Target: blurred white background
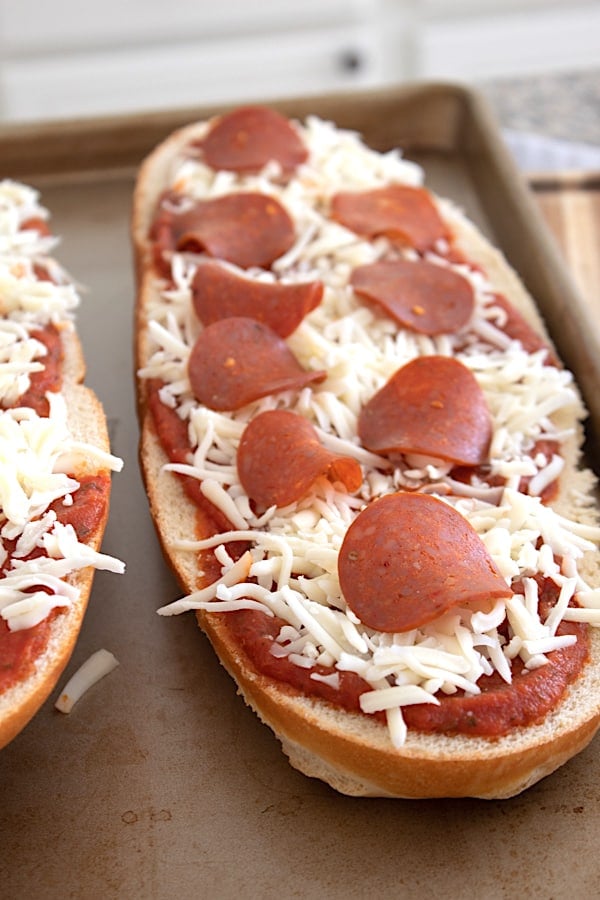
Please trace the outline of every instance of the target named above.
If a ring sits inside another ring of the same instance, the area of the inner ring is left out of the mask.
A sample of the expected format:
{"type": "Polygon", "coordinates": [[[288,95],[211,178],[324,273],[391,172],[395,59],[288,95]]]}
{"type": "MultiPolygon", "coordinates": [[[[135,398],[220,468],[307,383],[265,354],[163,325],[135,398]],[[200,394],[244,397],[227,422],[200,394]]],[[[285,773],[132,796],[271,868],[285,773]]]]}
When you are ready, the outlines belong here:
{"type": "Polygon", "coordinates": [[[422,0],[190,0],[47,0],[0,0],[0,119],[7,121],[39,120],[153,110],[259,98],[264,99],[393,84],[418,78],[442,78],[474,83],[532,74],[579,70],[600,65],[600,0],[422,0]]]}

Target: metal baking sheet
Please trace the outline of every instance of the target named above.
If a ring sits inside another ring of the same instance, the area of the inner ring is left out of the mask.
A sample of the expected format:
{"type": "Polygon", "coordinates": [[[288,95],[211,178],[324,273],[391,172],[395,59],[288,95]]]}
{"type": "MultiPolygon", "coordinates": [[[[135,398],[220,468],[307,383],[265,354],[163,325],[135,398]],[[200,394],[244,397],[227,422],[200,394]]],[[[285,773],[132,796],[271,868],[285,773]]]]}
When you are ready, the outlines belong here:
{"type": "MultiPolygon", "coordinates": [[[[156,142],[175,126],[213,112],[196,108],[136,117],[0,129],[0,175],[25,179],[40,188],[62,242],[57,255],[85,287],[79,326],[88,362],[88,381],[105,404],[114,452],[125,458],[125,470],[116,476],[104,550],[127,561],[125,576],[98,573],[82,633],[63,680],[95,650],[104,646],[116,655],[121,665],[86,694],[68,717],[52,709],[58,689],[23,732],[0,753],[0,891],[6,898],[235,898],[357,898],[365,896],[417,898],[508,897],[518,891],[542,898],[596,897],[600,871],[596,848],[600,816],[600,767],[598,738],[578,757],[521,796],[507,801],[446,800],[410,801],[347,798],[291,769],[270,731],[246,708],[191,616],[160,619],[154,610],[180,593],[164,562],[148,512],[137,463],[138,433],[133,389],[132,334],[134,285],[128,227],[135,167],[156,142]]],[[[551,331],[569,365],[575,369],[598,424],[597,328],[581,336],[586,315],[479,97],[453,85],[417,85],[390,91],[284,102],[279,106],[294,116],[314,112],[360,130],[378,148],[400,145],[426,166],[429,185],[458,202],[504,251],[536,294],[551,331]],[[576,333],[580,366],[573,366],[570,332],[576,333]]]]}

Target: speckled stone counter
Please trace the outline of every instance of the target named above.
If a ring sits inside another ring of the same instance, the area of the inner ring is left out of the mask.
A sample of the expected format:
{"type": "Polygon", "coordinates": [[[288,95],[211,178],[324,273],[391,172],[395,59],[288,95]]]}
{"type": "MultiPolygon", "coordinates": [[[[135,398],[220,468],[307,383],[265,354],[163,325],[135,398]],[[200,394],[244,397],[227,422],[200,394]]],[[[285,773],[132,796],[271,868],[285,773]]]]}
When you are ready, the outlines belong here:
{"type": "Polygon", "coordinates": [[[600,147],[600,68],[578,72],[530,76],[504,80],[481,82],[475,85],[489,101],[502,127],[516,131],[547,136],[553,138],[592,144],[600,147]]]}

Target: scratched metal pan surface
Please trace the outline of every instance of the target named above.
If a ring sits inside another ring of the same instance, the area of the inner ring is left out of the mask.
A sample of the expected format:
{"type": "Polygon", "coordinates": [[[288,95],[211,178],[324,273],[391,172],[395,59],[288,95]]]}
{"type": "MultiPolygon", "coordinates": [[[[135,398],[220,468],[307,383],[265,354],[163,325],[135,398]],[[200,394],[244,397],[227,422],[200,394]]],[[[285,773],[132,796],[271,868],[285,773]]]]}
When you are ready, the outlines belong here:
{"type": "MultiPolygon", "coordinates": [[[[120,666],[86,695],[68,717],[53,710],[53,696],[24,731],[0,753],[0,822],[2,895],[8,897],[147,898],[250,897],[357,898],[373,892],[380,896],[460,898],[473,891],[485,898],[503,898],[517,890],[554,898],[595,895],[600,869],[595,851],[600,820],[600,767],[598,738],[577,758],[524,794],[509,801],[398,801],[349,799],[296,772],[286,762],[274,737],[245,706],[191,617],[159,618],[154,611],[179,593],[161,554],[148,511],[137,463],[138,432],[133,389],[132,334],[134,285],[128,228],[135,169],[145,154],[176,126],[214,113],[213,108],[180,110],[130,117],[6,127],[0,131],[0,174],[26,180],[40,188],[61,239],[60,258],[86,289],[78,322],[88,362],[88,380],[105,404],[114,452],[126,459],[125,471],[116,477],[104,549],[128,561],[124,577],[98,573],[84,626],[65,678],[100,646],[112,650],[120,666]],[[577,858],[578,866],[564,866],[565,858],[577,858]]],[[[598,333],[588,320],[482,100],[469,90],[453,85],[425,84],[384,91],[282,101],[278,106],[291,115],[318,114],[360,131],[378,150],[400,145],[425,167],[429,186],[457,201],[508,257],[533,292],[564,360],[575,370],[598,427],[598,333]]]]}

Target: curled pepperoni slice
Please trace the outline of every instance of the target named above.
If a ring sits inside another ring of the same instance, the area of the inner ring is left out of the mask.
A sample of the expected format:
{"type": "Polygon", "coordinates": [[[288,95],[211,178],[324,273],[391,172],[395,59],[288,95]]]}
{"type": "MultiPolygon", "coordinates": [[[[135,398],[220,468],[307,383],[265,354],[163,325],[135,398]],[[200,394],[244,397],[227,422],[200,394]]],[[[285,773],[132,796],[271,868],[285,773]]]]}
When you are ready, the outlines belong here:
{"type": "Polygon", "coordinates": [[[462,515],[441,500],[426,494],[401,492],[385,496],[366,507],[357,517],[347,531],[338,557],[338,571],[342,592],[350,608],[368,626],[382,632],[403,632],[424,626],[454,607],[490,601],[513,594],[477,533],[462,515]]]}
{"type": "Polygon", "coordinates": [[[466,279],[449,268],[422,260],[414,262],[399,260],[366,265],[354,269],[350,280],[355,292],[378,305],[403,327],[428,335],[457,332],[466,325],[472,315],[475,301],[473,289],[466,279]]]}
{"type": "Polygon", "coordinates": [[[287,119],[275,110],[261,106],[246,106],[222,116],[215,122],[204,139],[200,143],[205,163],[214,169],[222,169],[239,172],[257,172],[270,161],[277,161],[284,172],[291,172],[307,159],[308,153],[298,133],[287,119]]]}
{"type": "Polygon", "coordinates": [[[229,261],[243,268],[254,266],[268,268],[274,260],[291,248],[295,238],[294,225],[288,213],[275,198],[256,192],[238,192],[201,201],[187,202],[167,197],[163,202],[151,230],[151,236],[160,255],[165,251],[182,251],[205,252],[211,256],[229,261]]]}
{"type": "Polygon", "coordinates": [[[486,461],[492,431],[490,415],[484,395],[473,374],[458,359],[442,356],[427,356],[414,359],[398,370],[361,410],[358,423],[358,433],[364,446],[376,453],[412,453],[425,455],[463,465],[478,465],[486,461]]]}
{"type": "Polygon", "coordinates": [[[429,192],[423,188],[401,185],[390,186],[359,192],[341,192],[332,197],[331,214],[334,219],[355,233],[369,237],[385,235],[395,242],[408,245],[421,252],[431,249],[439,239],[450,240],[450,233],[438,212],[429,192]]]}
{"type": "Polygon", "coordinates": [[[263,282],[240,276],[224,266],[212,261],[208,261],[198,266],[192,284],[192,298],[195,310],[202,323],[206,325],[223,318],[235,316],[250,317],[265,324],[282,337],[286,337],[293,332],[308,313],[320,304],[323,293],[322,282],[286,283],[263,282]]]}
{"type": "Polygon", "coordinates": [[[188,364],[188,372],[193,393],[200,402],[214,410],[229,411],[238,409],[250,402],[265,396],[288,390],[298,390],[310,383],[324,380],[327,373],[323,371],[306,371],[300,364],[283,339],[265,325],[250,318],[242,317],[233,317],[220,320],[208,326],[200,333],[191,352],[188,364]]]}
{"type": "Polygon", "coordinates": [[[355,459],[334,453],[322,445],[313,426],[302,416],[287,410],[273,410],[258,414],[245,429],[238,449],[237,462],[240,481],[249,497],[261,508],[272,506],[285,506],[304,497],[320,476],[325,476],[333,483],[340,481],[351,494],[362,485],[362,472],[359,463],[355,459]]]}

